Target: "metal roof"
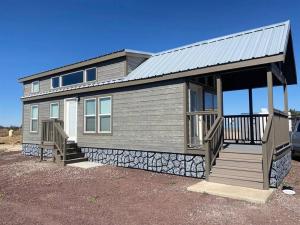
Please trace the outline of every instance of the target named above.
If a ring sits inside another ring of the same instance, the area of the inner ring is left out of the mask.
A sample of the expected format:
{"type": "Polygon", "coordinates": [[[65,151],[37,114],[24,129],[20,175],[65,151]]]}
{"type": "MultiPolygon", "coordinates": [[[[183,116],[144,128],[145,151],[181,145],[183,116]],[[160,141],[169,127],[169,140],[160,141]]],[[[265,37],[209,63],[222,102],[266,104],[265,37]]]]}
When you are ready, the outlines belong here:
{"type": "MultiPolygon", "coordinates": [[[[286,52],[290,28],[290,21],[271,25],[255,29],[229,35],[204,41],[157,53],[154,54],[134,70],[130,74],[123,78],[101,82],[84,83],[68,87],[63,87],[56,89],[38,93],[32,93],[26,96],[22,97],[24,99],[36,96],[41,96],[53,93],[96,86],[100,86],[128,81],[148,78],[185,71],[241,61],[275,55],[281,54],[286,52]]],[[[117,52],[129,52],[143,54],[152,54],[128,49],[125,49],[117,52]]]]}
{"type": "Polygon", "coordinates": [[[271,25],[255,29],[233,34],[208,40],[161,52],[155,54],[139,66],[128,75],[124,80],[131,80],[142,79],[185,71],[195,69],[230,63],[269,56],[285,53],[287,44],[290,27],[290,21],[271,25]]]}

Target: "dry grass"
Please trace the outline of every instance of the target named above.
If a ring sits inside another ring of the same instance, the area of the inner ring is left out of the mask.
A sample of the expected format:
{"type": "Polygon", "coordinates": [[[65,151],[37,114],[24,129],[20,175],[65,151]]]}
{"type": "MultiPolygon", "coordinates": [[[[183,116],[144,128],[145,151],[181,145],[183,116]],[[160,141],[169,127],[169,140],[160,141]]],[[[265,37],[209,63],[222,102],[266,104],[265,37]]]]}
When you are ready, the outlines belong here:
{"type": "Polygon", "coordinates": [[[22,136],[20,135],[15,135],[11,137],[8,136],[4,137],[0,137],[0,144],[12,145],[16,145],[21,143],[22,136]]]}
{"type": "Polygon", "coordinates": [[[3,152],[16,151],[20,151],[21,149],[21,144],[22,136],[20,135],[16,135],[18,136],[6,137],[0,137],[0,153],[3,152]]]}

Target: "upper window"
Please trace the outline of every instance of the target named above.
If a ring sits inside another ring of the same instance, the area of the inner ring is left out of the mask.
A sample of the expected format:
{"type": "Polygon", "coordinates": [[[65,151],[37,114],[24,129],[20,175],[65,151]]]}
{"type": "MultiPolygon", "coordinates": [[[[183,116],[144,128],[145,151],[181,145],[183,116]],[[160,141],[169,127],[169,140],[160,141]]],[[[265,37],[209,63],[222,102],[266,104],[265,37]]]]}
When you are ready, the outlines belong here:
{"type": "Polygon", "coordinates": [[[78,71],[80,72],[76,72],[72,73],[62,76],[62,86],[72,85],[73,84],[82,83],[83,81],[83,71],[78,71]]]}
{"type": "Polygon", "coordinates": [[[205,100],[204,98],[205,106],[205,110],[213,110],[217,108],[217,96],[214,94],[209,92],[205,92],[205,100]]]}
{"type": "Polygon", "coordinates": [[[99,116],[98,114],[99,119],[98,121],[99,125],[98,127],[99,133],[111,133],[111,97],[100,97],[99,100],[99,116]]]}
{"type": "Polygon", "coordinates": [[[34,93],[39,92],[39,81],[36,81],[32,82],[32,92],[34,93]]]}
{"type": "Polygon", "coordinates": [[[30,127],[30,132],[38,132],[38,106],[36,105],[32,106],[31,107],[31,112],[30,127]]]}
{"type": "Polygon", "coordinates": [[[59,103],[51,103],[50,106],[50,118],[53,119],[58,119],[59,117],[59,103]]]}
{"type": "Polygon", "coordinates": [[[60,77],[55,77],[51,79],[51,88],[56,88],[60,87],[60,77]]]}
{"type": "Polygon", "coordinates": [[[96,80],[96,68],[91,68],[93,69],[87,69],[86,72],[86,81],[89,82],[87,81],[92,81],[96,80]]]}
{"type": "Polygon", "coordinates": [[[84,132],[87,133],[95,133],[96,131],[96,99],[86,99],[84,102],[84,132]]]}

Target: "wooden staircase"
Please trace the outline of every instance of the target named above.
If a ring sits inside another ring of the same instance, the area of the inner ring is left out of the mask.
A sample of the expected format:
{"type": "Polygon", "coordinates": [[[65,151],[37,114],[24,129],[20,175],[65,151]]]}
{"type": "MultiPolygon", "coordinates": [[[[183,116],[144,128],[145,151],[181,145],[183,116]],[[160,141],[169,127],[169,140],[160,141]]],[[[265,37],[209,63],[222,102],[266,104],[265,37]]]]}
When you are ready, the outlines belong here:
{"type": "Polygon", "coordinates": [[[84,161],[88,161],[88,158],[84,157],[84,153],[82,153],[75,142],[67,142],[65,150],[66,151],[65,160],[64,157],[58,149],[54,149],[55,152],[54,157],[54,161],[58,163],[59,164],[63,165],[80,162],[84,161]]]}
{"type": "Polygon", "coordinates": [[[57,163],[63,165],[79,162],[86,161],[88,160],[80,150],[75,142],[71,141],[68,141],[68,136],[65,132],[63,128],[63,121],[57,120],[43,120],[42,123],[42,127],[41,146],[40,144],[41,152],[41,160],[43,160],[43,149],[52,149],[53,153],[53,160],[57,163]]]}
{"type": "Polygon", "coordinates": [[[231,144],[225,147],[220,152],[215,164],[212,168],[209,178],[210,183],[211,182],[234,185],[259,189],[263,189],[262,149],[261,145],[231,144]]]}

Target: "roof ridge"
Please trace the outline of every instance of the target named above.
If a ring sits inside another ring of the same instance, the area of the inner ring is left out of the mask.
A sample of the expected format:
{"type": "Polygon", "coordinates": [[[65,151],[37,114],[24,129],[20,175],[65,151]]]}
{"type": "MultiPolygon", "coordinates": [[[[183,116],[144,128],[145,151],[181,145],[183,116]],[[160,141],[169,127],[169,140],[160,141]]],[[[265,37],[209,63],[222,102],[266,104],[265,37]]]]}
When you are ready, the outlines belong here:
{"type": "Polygon", "coordinates": [[[170,53],[173,52],[182,50],[193,47],[197,46],[211,43],[221,41],[227,39],[234,38],[243,35],[269,29],[276,27],[283,26],[287,25],[290,26],[290,20],[288,20],[286,21],[269,25],[256,28],[243,31],[226,35],[208,39],[190,44],[181,46],[176,48],[165,50],[154,54],[151,56],[157,56],[170,53]]]}

